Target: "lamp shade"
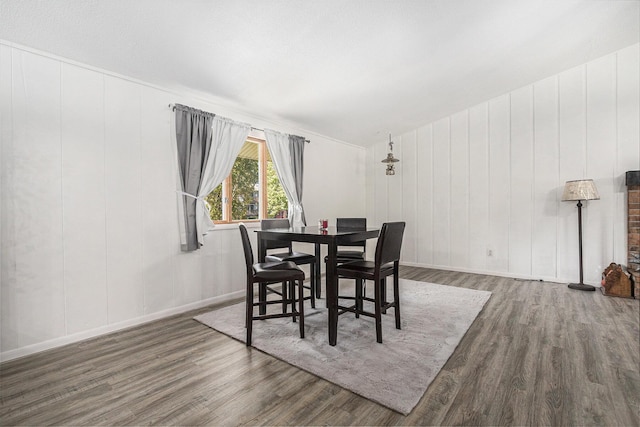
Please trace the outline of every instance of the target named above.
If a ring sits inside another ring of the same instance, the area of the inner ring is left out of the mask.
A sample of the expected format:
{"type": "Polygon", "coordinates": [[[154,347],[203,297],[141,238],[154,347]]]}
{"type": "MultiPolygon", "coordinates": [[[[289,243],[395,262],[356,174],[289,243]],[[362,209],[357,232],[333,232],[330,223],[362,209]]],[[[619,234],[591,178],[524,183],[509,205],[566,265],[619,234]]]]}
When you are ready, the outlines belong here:
{"type": "Polygon", "coordinates": [[[399,162],[399,159],[394,158],[393,153],[391,152],[389,153],[388,153],[386,158],[381,161],[383,163],[392,163],[399,162]]]}
{"type": "Polygon", "coordinates": [[[585,180],[580,180],[566,181],[562,197],[562,201],[596,200],[601,199],[593,180],[589,179],[585,180]]]}

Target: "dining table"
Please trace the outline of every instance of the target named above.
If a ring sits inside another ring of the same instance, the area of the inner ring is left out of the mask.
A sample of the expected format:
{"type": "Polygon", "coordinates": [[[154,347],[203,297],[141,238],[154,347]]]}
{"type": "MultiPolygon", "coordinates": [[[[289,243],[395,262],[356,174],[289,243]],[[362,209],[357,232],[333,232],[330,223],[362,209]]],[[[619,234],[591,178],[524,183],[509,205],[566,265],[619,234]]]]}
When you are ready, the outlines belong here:
{"type": "MultiPolygon", "coordinates": [[[[264,242],[271,240],[310,243],[315,244],[316,270],[316,283],[319,291],[320,283],[321,249],[321,245],[327,245],[326,282],[326,306],[328,314],[328,341],[331,346],[335,346],[337,342],[338,296],[337,256],[338,247],[342,244],[363,241],[369,239],[377,238],[379,234],[379,228],[365,228],[361,229],[347,228],[339,228],[330,226],[325,229],[318,226],[303,226],[301,227],[277,228],[265,230],[256,230],[258,243],[258,256],[259,262],[264,262],[267,250],[264,242]]],[[[266,299],[266,295],[259,297],[266,299]]]]}

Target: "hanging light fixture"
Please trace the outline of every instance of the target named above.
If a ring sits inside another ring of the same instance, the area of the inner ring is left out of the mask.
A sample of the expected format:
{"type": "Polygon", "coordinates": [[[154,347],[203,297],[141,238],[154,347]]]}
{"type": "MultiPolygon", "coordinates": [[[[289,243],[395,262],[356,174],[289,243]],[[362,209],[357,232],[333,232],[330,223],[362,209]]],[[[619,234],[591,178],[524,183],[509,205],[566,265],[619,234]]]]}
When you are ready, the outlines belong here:
{"type": "Polygon", "coordinates": [[[395,175],[395,172],[394,163],[399,162],[399,159],[393,157],[393,143],[391,139],[391,134],[389,134],[389,153],[388,153],[386,158],[381,161],[382,163],[386,163],[387,165],[386,171],[386,175],[395,175]]]}

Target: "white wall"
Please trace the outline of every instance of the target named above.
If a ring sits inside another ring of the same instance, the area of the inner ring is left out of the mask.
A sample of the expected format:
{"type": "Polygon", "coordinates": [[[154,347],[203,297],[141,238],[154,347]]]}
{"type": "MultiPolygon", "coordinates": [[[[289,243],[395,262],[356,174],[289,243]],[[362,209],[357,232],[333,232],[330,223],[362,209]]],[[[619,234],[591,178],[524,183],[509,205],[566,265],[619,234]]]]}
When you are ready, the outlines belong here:
{"type": "Polygon", "coordinates": [[[584,276],[587,283],[599,284],[601,271],[611,262],[626,264],[626,204],[625,171],[640,169],[640,78],[639,55],[640,45],[636,45],[506,94],[394,138],[394,153],[401,159],[395,176],[387,177],[380,162],[386,155],[388,144],[382,142],[367,150],[367,194],[368,216],[378,223],[389,220],[406,220],[407,226],[402,257],[405,264],[565,282],[579,279],[577,213],[576,203],[560,201],[565,180],[593,178],[601,195],[601,200],[586,202],[583,211],[584,276]]]}
{"type": "Polygon", "coordinates": [[[243,294],[245,279],[240,237],[235,226],[223,226],[208,235],[203,249],[189,254],[179,252],[176,197],[176,166],[170,104],[182,103],[264,128],[268,127],[305,136],[313,141],[306,146],[304,203],[310,224],[319,218],[365,214],[365,149],[235,111],[194,96],[174,92],[8,43],[0,43],[0,162],[1,214],[0,359],[5,360],[243,294]]]}

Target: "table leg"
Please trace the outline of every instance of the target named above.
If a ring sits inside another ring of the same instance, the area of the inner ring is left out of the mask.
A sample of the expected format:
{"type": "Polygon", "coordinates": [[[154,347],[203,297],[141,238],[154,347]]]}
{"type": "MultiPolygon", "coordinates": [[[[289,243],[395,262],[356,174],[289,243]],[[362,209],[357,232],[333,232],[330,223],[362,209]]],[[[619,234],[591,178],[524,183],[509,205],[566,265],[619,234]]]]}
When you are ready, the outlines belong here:
{"type": "MultiPolygon", "coordinates": [[[[257,233],[258,253],[258,262],[265,262],[266,254],[266,246],[264,241],[261,237],[260,231],[257,233]]],[[[265,302],[267,297],[266,285],[260,284],[259,286],[259,290],[258,294],[259,302],[265,302]]],[[[266,304],[261,304],[263,305],[259,305],[259,315],[266,315],[266,304]]]]}
{"type": "MultiPolygon", "coordinates": [[[[321,298],[321,267],[322,263],[321,252],[321,247],[319,243],[315,243],[315,251],[316,263],[317,267],[315,270],[315,282],[316,286],[315,290],[317,299],[321,298]]],[[[326,307],[326,301],[325,304],[326,307]]]]}
{"type": "Polygon", "coordinates": [[[328,245],[328,259],[326,265],[326,303],[328,311],[328,322],[329,344],[335,346],[337,342],[337,329],[338,311],[337,307],[338,303],[338,279],[336,269],[336,263],[337,245],[335,241],[328,245]]]}

